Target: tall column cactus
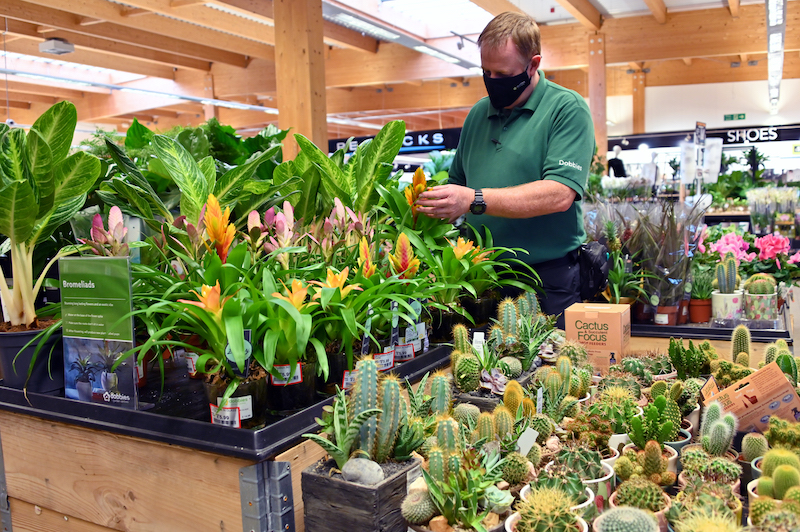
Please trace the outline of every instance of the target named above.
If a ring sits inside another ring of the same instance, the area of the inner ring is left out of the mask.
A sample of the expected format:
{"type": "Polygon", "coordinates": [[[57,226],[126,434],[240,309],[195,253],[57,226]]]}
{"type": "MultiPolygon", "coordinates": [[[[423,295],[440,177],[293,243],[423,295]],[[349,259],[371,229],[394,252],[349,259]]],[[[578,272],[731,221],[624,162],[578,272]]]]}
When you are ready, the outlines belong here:
{"type": "Polygon", "coordinates": [[[431,378],[431,413],[445,415],[450,413],[452,401],[451,394],[451,387],[448,377],[442,371],[436,371],[431,378]]]}
{"type": "Polygon", "coordinates": [[[397,436],[400,424],[402,396],[400,383],[396,376],[387,376],[381,379],[380,388],[379,406],[383,412],[378,416],[374,460],[379,463],[384,462],[391,455],[397,436]]]}
{"type": "Polygon", "coordinates": [[[453,337],[453,350],[462,353],[472,353],[472,349],[469,332],[465,325],[459,324],[454,326],[452,331],[453,337]]]}
{"type": "MultiPolygon", "coordinates": [[[[366,357],[356,362],[356,378],[351,396],[352,406],[350,413],[353,418],[361,412],[369,409],[378,408],[378,371],[377,364],[372,357],[366,357]]],[[[371,457],[375,455],[375,438],[377,430],[377,419],[373,417],[362,425],[356,446],[371,457]]]]}
{"type": "Polygon", "coordinates": [[[723,410],[721,405],[718,401],[714,401],[706,407],[701,424],[701,436],[700,441],[704,450],[713,456],[723,456],[731,446],[736,429],[737,423],[736,417],[730,412],[723,415],[723,410]]]}
{"type": "Polygon", "coordinates": [[[731,361],[735,361],[738,355],[743,352],[749,355],[751,354],[751,337],[749,329],[744,325],[739,325],[733,329],[731,337],[731,361]]]}
{"type": "Polygon", "coordinates": [[[733,294],[738,285],[738,277],[736,260],[733,254],[729,252],[721,260],[716,267],[716,275],[718,288],[721,293],[733,294]]]}

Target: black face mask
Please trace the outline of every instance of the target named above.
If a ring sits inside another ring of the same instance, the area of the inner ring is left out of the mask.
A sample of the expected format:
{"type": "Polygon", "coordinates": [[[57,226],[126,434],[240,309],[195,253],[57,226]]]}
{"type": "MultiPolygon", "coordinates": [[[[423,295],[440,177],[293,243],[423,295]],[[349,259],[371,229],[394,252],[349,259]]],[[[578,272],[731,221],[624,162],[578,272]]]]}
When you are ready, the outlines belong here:
{"type": "Polygon", "coordinates": [[[495,108],[500,109],[506,108],[515,102],[523,91],[531,84],[532,78],[528,75],[527,69],[520,74],[512,77],[492,78],[484,73],[484,81],[491,103],[495,108]]]}

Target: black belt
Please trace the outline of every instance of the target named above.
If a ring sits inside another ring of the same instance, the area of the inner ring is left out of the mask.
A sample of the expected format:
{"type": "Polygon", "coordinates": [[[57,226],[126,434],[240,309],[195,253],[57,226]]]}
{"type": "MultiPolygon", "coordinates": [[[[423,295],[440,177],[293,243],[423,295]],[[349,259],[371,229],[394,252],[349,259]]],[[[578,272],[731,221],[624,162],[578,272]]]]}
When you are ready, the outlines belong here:
{"type": "Polygon", "coordinates": [[[546,269],[569,266],[577,262],[578,250],[576,249],[561,257],[529,265],[536,270],[542,269],[546,269]]]}

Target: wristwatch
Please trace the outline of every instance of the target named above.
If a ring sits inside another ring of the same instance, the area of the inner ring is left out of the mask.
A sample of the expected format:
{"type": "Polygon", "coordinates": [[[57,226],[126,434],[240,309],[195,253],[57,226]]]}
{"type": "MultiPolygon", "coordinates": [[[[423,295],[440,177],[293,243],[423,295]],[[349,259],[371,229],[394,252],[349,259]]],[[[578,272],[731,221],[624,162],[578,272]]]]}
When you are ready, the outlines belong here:
{"type": "Polygon", "coordinates": [[[483,198],[483,194],[481,189],[475,189],[474,199],[470,206],[470,211],[472,214],[479,215],[486,213],[487,206],[483,198]]]}

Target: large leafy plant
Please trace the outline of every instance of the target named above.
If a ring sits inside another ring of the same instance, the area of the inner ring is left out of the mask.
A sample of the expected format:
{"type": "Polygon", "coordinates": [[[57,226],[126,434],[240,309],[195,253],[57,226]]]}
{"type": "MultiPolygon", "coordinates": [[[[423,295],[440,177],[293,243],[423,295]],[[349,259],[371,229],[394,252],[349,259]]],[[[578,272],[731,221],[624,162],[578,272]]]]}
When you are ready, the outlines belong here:
{"type": "Polygon", "coordinates": [[[48,270],[57,259],[75,251],[75,246],[61,249],[49,262],[34,282],[33,256],[36,246],[50,237],[54,231],[83,207],[88,192],[100,174],[101,164],[97,158],[85,152],[69,153],[77,121],[77,114],[74,104],[65,101],[54,105],[37,119],[27,134],[23,129],[10,129],[6,124],[0,124],[0,204],[0,232],[7,237],[0,248],[11,253],[13,286],[7,286],[5,272],[0,271],[0,290],[12,325],[24,325],[30,327],[36,319],[34,302],[48,270]]]}

